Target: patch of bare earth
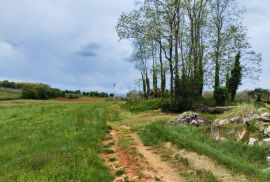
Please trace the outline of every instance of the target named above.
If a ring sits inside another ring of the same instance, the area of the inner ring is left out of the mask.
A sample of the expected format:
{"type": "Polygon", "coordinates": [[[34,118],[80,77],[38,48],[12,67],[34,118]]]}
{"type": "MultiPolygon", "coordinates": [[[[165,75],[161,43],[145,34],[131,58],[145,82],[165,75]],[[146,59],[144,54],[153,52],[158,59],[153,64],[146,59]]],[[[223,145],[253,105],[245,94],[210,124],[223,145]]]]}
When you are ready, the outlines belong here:
{"type": "Polygon", "coordinates": [[[169,143],[168,143],[164,145],[164,148],[171,150],[174,154],[175,155],[177,155],[182,158],[187,160],[189,164],[190,164],[192,169],[198,170],[207,171],[211,172],[215,178],[219,181],[228,182],[246,182],[250,181],[246,176],[238,174],[236,174],[225,168],[219,165],[217,162],[210,158],[206,156],[197,154],[197,153],[183,149],[180,149],[180,150],[173,146],[169,143]]]}
{"type": "Polygon", "coordinates": [[[165,162],[161,160],[160,156],[149,151],[148,148],[143,145],[136,134],[132,133],[128,127],[123,127],[123,126],[116,130],[111,131],[110,136],[103,144],[106,146],[110,143],[115,143],[111,148],[114,152],[109,154],[104,154],[100,155],[110,169],[112,174],[115,174],[114,182],[123,182],[127,181],[142,182],[153,182],[157,181],[172,182],[180,182],[185,181],[170,165],[165,162]],[[123,175],[117,177],[117,172],[123,171],[123,175]]]}

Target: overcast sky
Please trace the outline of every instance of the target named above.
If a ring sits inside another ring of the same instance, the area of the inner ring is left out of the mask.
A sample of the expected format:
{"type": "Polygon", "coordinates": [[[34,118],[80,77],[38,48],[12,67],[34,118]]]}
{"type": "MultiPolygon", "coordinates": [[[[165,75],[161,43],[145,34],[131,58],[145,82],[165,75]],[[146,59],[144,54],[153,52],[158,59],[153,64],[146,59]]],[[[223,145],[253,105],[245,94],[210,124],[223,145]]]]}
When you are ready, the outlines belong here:
{"type": "MultiPolygon", "coordinates": [[[[135,82],[139,75],[132,65],[127,61],[131,52],[131,48],[128,41],[119,41],[115,32],[115,28],[117,20],[121,13],[130,11],[134,6],[134,0],[0,0],[0,80],[5,80],[41,82],[47,83],[54,87],[65,89],[97,90],[102,91],[111,92],[113,83],[117,84],[118,93],[123,93],[131,89],[137,88],[135,82]]],[[[263,72],[259,82],[249,82],[244,84],[242,88],[266,87],[270,89],[270,53],[269,49],[270,37],[270,0],[240,0],[247,8],[247,15],[245,21],[249,29],[249,34],[253,48],[258,52],[261,52],[263,56],[263,72]]]]}

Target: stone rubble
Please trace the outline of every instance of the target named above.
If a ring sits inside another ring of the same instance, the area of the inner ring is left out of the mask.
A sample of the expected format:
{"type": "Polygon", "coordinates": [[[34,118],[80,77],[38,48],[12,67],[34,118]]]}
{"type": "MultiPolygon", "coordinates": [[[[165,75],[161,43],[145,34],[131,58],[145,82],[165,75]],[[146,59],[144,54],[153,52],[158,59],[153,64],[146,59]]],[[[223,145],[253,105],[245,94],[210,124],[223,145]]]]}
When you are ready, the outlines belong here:
{"type": "Polygon", "coordinates": [[[180,114],[173,123],[175,125],[183,124],[186,125],[192,125],[197,126],[205,124],[207,122],[204,119],[200,118],[198,114],[194,112],[185,112],[181,114],[180,114]]]}

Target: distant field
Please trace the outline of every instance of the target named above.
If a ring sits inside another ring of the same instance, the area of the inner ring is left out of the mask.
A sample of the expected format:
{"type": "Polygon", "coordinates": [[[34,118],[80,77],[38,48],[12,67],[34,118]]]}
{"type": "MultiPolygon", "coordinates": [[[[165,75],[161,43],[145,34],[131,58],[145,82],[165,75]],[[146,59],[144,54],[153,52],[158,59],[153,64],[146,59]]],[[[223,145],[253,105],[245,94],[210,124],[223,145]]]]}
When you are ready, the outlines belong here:
{"type": "Polygon", "coordinates": [[[19,89],[11,89],[0,87],[0,99],[16,99],[21,97],[21,90],[19,89]]]}
{"type": "Polygon", "coordinates": [[[105,182],[113,180],[107,168],[98,157],[102,142],[108,129],[106,121],[116,116],[113,112],[107,109],[107,104],[101,103],[97,105],[90,102],[79,102],[47,101],[19,100],[19,101],[0,102],[0,144],[1,148],[0,153],[0,181],[78,181],[105,182]]]}

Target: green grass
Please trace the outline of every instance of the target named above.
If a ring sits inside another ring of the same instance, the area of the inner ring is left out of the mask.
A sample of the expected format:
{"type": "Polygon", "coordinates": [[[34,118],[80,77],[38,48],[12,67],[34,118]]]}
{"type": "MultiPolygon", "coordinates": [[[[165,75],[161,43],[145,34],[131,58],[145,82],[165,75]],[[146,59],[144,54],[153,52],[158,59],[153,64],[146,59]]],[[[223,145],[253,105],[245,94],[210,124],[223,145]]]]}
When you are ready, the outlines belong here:
{"type": "Polygon", "coordinates": [[[106,123],[107,119],[113,118],[112,111],[108,110],[106,105],[101,104],[97,105],[88,103],[65,103],[50,101],[17,101],[11,103],[15,106],[3,108],[0,108],[0,181],[83,181],[100,182],[98,181],[108,182],[112,180],[110,173],[98,156],[101,151],[102,141],[109,129],[106,123]]]}
{"type": "Polygon", "coordinates": [[[248,103],[243,103],[245,104],[240,104],[235,107],[229,111],[219,116],[220,119],[228,118],[239,117],[243,117],[257,113],[257,109],[256,105],[248,103]]]}
{"type": "Polygon", "coordinates": [[[210,157],[228,168],[233,170],[237,172],[242,172],[248,175],[259,179],[263,181],[270,181],[270,173],[263,173],[261,169],[264,169],[268,167],[266,161],[266,155],[269,150],[265,147],[254,146],[250,146],[234,141],[230,141],[219,143],[215,141],[202,129],[189,126],[182,125],[176,126],[170,126],[164,125],[164,121],[158,121],[151,124],[146,127],[141,134],[142,139],[146,145],[160,145],[161,143],[169,141],[178,146],[182,148],[185,148],[210,157]]]}
{"type": "Polygon", "coordinates": [[[151,99],[149,100],[142,100],[134,102],[129,102],[123,105],[123,109],[124,108],[132,112],[141,112],[151,110],[155,110],[160,109],[163,104],[167,102],[166,100],[162,101],[161,99],[151,99]]]}
{"type": "Polygon", "coordinates": [[[17,99],[21,97],[21,90],[19,89],[11,89],[0,87],[0,99],[17,99]]]}

